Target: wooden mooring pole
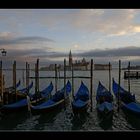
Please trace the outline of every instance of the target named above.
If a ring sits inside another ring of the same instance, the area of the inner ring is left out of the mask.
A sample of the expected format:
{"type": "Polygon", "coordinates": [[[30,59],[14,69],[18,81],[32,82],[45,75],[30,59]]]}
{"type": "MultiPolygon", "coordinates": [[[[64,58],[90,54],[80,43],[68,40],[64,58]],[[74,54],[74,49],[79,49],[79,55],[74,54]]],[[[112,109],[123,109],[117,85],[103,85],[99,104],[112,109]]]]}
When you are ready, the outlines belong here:
{"type": "Polygon", "coordinates": [[[37,59],[37,88],[38,92],[37,90],[38,94],[39,94],[40,89],[39,88],[39,59],[37,59]]]}
{"type": "Polygon", "coordinates": [[[40,101],[40,95],[39,90],[40,92],[39,87],[39,59],[37,59],[36,68],[36,75],[37,77],[36,81],[37,79],[36,85],[37,83],[37,99],[38,97],[40,101]]]}
{"type": "Polygon", "coordinates": [[[121,60],[119,60],[119,73],[118,86],[118,109],[117,109],[119,113],[120,107],[120,89],[121,77],[121,60]]]}
{"type": "Polygon", "coordinates": [[[38,92],[37,87],[37,64],[35,62],[35,90],[36,100],[36,104],[37,102],[37,90],[38,92]]]}
{"type": "Polygon", "coordinates": [[[1,98],[0,96],[1,100],[1,104],[3,104],[3,79],[2,66],[2,61],[0,61],[0,94],[1,98]]]}
{"type": "Polygon", "coordinates": [[[25,83],[24,72],[24,68],[22,71],[22,78],[23,84],[25,87],[25,83]]]}
{"type": "Polygon", "coordinates": [[[58,79],[57,74],[57,64],[55,64],[55,92],[57,92],[57,83],[58,79]]]}
{"type": "Polygon", "coordinates": [[[139,72],[136,72],[136,79],[140,78],[139,77],[139,72]]]}
{"type": "Polygon", "coordinates": [[[60,79],[61,74],[60,76],[60,66],[58,69],[58,73],[59,77],[58,75],[59,79],[60,79]]]}
{"type": "Polygon", "coordinates": [[[128,64],[128,90],[130,94],[130,61],[128,64]]]}
{"type": "Polygon", "coordinates": [[[64,59],[64,109],[66,109],[66,59],[64,59]]]}
{"type": "Polygon", "coordinates": [[[13,68],[13,84],[15,96],[15,101],[17,101],[17,97],[16,84],[16,61],[14,61],[13,68]]]}
{"type": "Polygon", "coordinates": [[[3,73],[3,79],[2,83],[3,81],[3,85],[2,98],[2,102],[4,105],[4,95],[3,95],[5,91],[5,75],[3,73]]]}
{"type": "Polygon", "coordinates": [[[109,61],[109,92],[111,92],[111,66],[109,61]]]}
{"type": "Polygon", "coordinates": [[[73,66],[73,62],[72,64],[72,69],[71,67],[72,73],[72,96],[74,100],[74,75],[73,66]]]}
{"type": "Polygon", "coordinates": [[[26,61],[26,85],[27,91],[27,95],[29,95],[29,88],[28,90],[29,82],[29,65],[26,61]]]}
{"type": "MultiPolygon", "coordinates": [[[[27,76],[28,80],[28,86],[30,82],[29,76],[30,78],[30,64],[28,62],[28,78],[27,76]]],[[[29,89],[28,87],[27,93],[29,96],[29,89]]]]}
{"type": "Polygon", "coordinates": [[[91,59],[91,68],[90,75],[91,73],[90,84],[90,92],[91,106],[90,110],[92,113],[93,107],[93,102],[92,97],[93,99],[92,95],[93,97],[93,59],[91,59]]]}

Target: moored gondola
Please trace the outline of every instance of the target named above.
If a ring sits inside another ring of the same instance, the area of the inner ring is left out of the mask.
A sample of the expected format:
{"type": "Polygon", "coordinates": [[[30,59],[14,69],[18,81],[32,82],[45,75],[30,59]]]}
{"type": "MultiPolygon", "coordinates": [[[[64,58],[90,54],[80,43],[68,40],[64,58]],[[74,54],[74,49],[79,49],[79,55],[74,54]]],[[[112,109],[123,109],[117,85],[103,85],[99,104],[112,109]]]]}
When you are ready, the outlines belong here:
{"type": "Polygon", "coordinates": [[[87,87],[83,82],[82,80],[81,83],[81,84],[76,94],[75,95],[73,100],[71,104],[72,104],[72,108],[74,113],[83,112],[83,111],[87,111],[87,109],[89,105],[89,91],[87,87]]]}
{"type": "MultiPolygon", "coordinates": [[[[17,89],[17,97],[19,100],[25,98],[26,98],[27,93],[29,90],[29,93],[33,86],[33,80],[28,87],[20,89],[17,89]]],[[[12,92],[12,94],[13,94],[13,93],[12,92]]]]}
{"type": "Polygon", "coordinates": [[[101,115],[106,116],[109,114],[113,114],[113,108],[114,110],[113,103],[113,95],[110,93],[112,92],[110,92],[102,85],[100,81],[99,82],[96,95],[97,106],[96,106],[98,111],[101,115]]]}
{"type": "MultiPolygon", "coordinates": [[[[1,107],[0,110],[2,112],[10,112],[20,110],[27,109],[28,105],[27,98],[23,98],[25,99],[22,99],[16,102],[10,104],[6,104],[1,107]]],[[[50,95],[53,89],[53,85],[52,82],[51,82],[48,87],[44,89],[41,91],[40,92],[42,96],[43,94],[43,97],[40,97],[41,99],[38,100],[39,102],[42,98],[42,101],[44,99],[48,96],[47,95],[49,96],[49,93],[50,95]]],[[[38,103],[36,99],[37,98],[34,98],[30,101],[34,104],[38,104],[38,103]]],[[[31,98],[33,95],[30,95],[31,98]]]]}
{"type": "Polygon", "coordinates": [[[65,104],[66,106],[69,101],[69,97],[71,90],[71,83],[68,81],[66,85],[60,90],[59,90],[53,95],[52,96],[50,99],[38,105],[34,106],[32,104],[29,99],[28,101],[28,105],[30,106],[28,106],[33,114],[36,114],[46,112],[44,113],[57,109],[65,108],[64,107],[65,104]],[[66,94],[65,92],[66,90],[66,94]]]}
{"type": "Polygon", "coordinates": [[[31,89],[33,86],[33,80],[28,87],[20,89],[17,89],[19,92],[24,94],[28,92],[27,91],[31,89]]]}
{"type": "Polygon", "coordinates": [[[3,98],[3,102],[4,104],[9,103],[14,103],[15,101],[16,100],[18,101],[22,99],[25,99],[27,94],[27,91],[30,91],[32,89],[33,85],[33,80],[28,87],[24,88],[21,89],[20,86],[21,84],[20,79],[19,81],[16,85],[16,96],[15,93],[14,87],[6,88],[4,91],[3,98]],[[15,99],[16,97],[17,99],[15,99]]]}
{"type": "MultiPolygon", "coordinates": [[[[5,88],[5,92],[13,92],[14,88],[12,85],[11,87],[5,88]]],[[[16,88],[19,88],[21,84],[21,81],[19,80],[16,85],[16,88]]]]}
{"type": "Polygon", "coordinates": [[[114,94],[116,97],[117,99],[119,94],[121,96],[119,97],[121,102],[121,104],[120,104],[122,109],[125,111],[127,111],[133,114],[140,116],[140,102],[139,104],[135,98],[135,95],[129,92],[117,84],[113,78],[113,86],[112,86],[114,94]],[[118,93],[120,87],[120,91],[118,95],[118,93]]]}

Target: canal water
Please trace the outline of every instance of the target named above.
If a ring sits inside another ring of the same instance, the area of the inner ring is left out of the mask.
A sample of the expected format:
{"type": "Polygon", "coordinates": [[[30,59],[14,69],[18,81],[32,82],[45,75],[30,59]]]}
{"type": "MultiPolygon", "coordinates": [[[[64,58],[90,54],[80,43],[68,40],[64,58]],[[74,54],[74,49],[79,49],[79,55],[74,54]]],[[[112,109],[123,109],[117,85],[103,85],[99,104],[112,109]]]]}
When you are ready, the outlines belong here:
{"type": "MultiPolygon", "coordinates": [[[[66,110],[63,109],[55,111],[56,112],[51,112],[44,114],[35,115],[31,114],[27,111],[21,111],[19,112],[1,115],[0,120],[0,130],[21,131],[41,130],[42,131],[102,131],[106,130],[111,131],[123,131],[136,130],[140,130],[140,118],[122,111],[121,109],[119,113],[117,111],[117,106],[115,106],[115,111],[112,120],[106,120],[99,118],[98,113],[97,115],[95,96],[98,84],[100,80],[104,86],[109,87],[108,83],[108,71],[104,71],[100,70],[102,71],[94,71],[93,74],[93,110],[94,111],[90,112],[90,107],[87,111],[87,113],[81,114],[77,116],[73,115],[71,104],[67,106],[66,110]]],[[[140,79],[135,79],[137,80],[131,80],[131,92],[135,94],[136,95],[136,99],[140,102],[140,79]]],[[[82,80],[87,86],[90,90],[90,79],[74,79],[74,91],[75,93],[78,89],[82,80]]],[[[4,71],[5,77],[5,83],[6,87],[12,85],[12,71],[4,71]]],[[[54,85],[56,80],[52,79],[40,79],[40,90],[44,88],[49,85],[50,81],[52,81],[54,85]]],[[[23,79],[23,72],[21,71],[17,71],[17,80],[21,80],[21,88],[25,86],[25,79],[23,79]]],[[[74,71],[74,76],[90,76],[90,71],[74,71]]],[[[128,81],[123,79],[124,74],[122,70],[121,77],[121,85],[126,89],[128,89],[128,81]]],[[[55,75],[53,71],[41,71],[39,76],[53,76],[55,75]]],[[[117,82],[118,80],[118,70],[116,69],[111,71],[111,75],[117,82]]],[[[64,80],[62,79],[58,79],[58,83],[57,85],[58,89],[62,88],[64,84],[64,80]]],[[[71,72],[67,70],[67,76],[71,76],[71,72]]],[[[34,72],[32,70],[29,75],[34,76],[34,72]]],[[[30,92],[34,94],[34,87],[33,87],[30,92]]],[[[63,76],[63,71],[61,71],[59,76],[63,76]]],[[[114,97],[114,104],[116,104],[116,101],[114,97]]],[[[35,81],[33,80],[35,79],[30,79],[30,83],[32,80],[35,81]]],[[[55,88],[52,93],[54,94],[55,90],[55,88]]],[[[71,79],[66,79],[70,80],[71,83],[71,79]]],[[[71,96],[70,99],[72,99],[71,96]]]]}

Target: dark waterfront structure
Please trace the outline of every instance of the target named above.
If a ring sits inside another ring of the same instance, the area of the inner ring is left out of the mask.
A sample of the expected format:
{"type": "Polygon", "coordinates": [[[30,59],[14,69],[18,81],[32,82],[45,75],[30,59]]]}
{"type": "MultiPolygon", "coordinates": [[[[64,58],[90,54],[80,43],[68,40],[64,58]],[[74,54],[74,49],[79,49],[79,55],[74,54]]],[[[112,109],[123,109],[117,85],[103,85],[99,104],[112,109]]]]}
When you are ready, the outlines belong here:
{"type": "Polygon", "coordinates": [[[124,79],[126,79],[131,78],[132,80],[132,78],[137,79],[139,79],[140,77],[140,71],[133,71],[127,72],[129,71],[124,71],[124,79]]]}
{"type": "MultiPolygon", "coordinates": [[[[94,64],[94,70],[109,70],[109,64],[94,64]]],[[[110,69],[112,69],[112,65],[110,65],[110,69]]]]}

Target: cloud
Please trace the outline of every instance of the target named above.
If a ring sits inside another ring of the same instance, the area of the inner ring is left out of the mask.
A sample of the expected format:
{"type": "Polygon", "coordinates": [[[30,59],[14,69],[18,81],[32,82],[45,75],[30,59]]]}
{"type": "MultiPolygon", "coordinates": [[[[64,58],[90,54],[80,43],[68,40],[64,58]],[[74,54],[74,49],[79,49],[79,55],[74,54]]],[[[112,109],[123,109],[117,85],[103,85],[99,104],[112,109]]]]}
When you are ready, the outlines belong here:
{"type": "MultiPolygon", "coordinates": [[[[132,46],[128,46],[130,47],[125,47],[117,49],[113,49],[97,50],[92,50],[80,53],[76,53],[72,51],[73,60],[79,60],[85,57],[87,61],[91,61],[90,60],[92,57],[94,61],[94,63],[100,63],[102,64],[110,62],[114,65],[114,63],[117,67],[118,63],[118,60],[122,60],[122,64],[127,64],[129,60],[130,61],[134,64],[140,64],[140,47],[132,46]]],[[[18,64],[22,67],[22,66],[26,61],[33,64],[33,68],[37,58],[41,59],[40,60],[40,66],[44,65],[43,66],[56,63],[59,64],[63,64],[64,59],[65,57],[68,63],[68,59],[69,53],[63,53],[52,51],[52,49],[47,48],[45,52],[43,48],[39,48],[37,49],[29,49],[28,51],[24,50],[11,50],[8,52],[6,57],[3,57],[4,63],[7,61],[8,64],[12,64],[13,60],[17,60],[18,64]]],[[[7,66],[11,67],[11,65],[7,65],[7,66]]]]}
{"type": "Polygon", "coordinates": [[[140,56],[140,47],[130,46],[126,47],[114,49],[110,49],[100,50],[92,50],[78,54],[77,55],[77,56],[90,57],[114,57],[118,56],[117,57],[121,56],[125,57],[123,56],[140,56]]]}
{"type": "Polygon", "coordinates": [[[35,36],[31,36],[17,37],[15,33],[9,32],[0,32],[0,47],[5,49],[7,51],[7,55],[9,55],[6,57],[18,57],[33,56],[37,56],[41,54],[44,55],[47,51],[49,52],[51,51],[53,47],[52,47],[54,42],[56,42],[53,40],[45,37],[35,36]]]}
{"type": "Polygon", "coordinates": [[[46,56],[51,53],[51,52],[54,48],[52,47],[54,42],[56,42],[53,40],[48,38],[36,36],[31,36],[17,37],[16,34],[15,34],[11,32],[0,32],[0,44],[1,48],[4,48],[7,52],[7,53],[6,57],[4,57],[0,58],[6,61],[10,61],[8,62],[11,63],[11,61],[16,60],[20,62],[26,62],[24,61],[33,62],[38,58],[41,57],[45,60],[45,56],[46,56]]]}
{"type": "MultiPolygon", "coordinates": [[[[88,58],[86,59],[94,58],[102,60],[104,59],[108,59],[108,60],[113,58],[117,59],[122,58],[120,59],[127,60],[129,58],[131,60],[139,59],[140,53],[140,47],[130,46],[132,47],[128,46],[130,47],[126,47],[117,49],[113,49],[97,50],[92,50],[79,53],[76,53],[72,52],[72,55],[74,59],[80,59],[84,57],[88,58]]],[[[51,60],[59,60],[63,61],[64,58],[68,59],[69,53],[52,52],[51,51],[49,52],[44,52],[40,50],[36,50],[36,52],[34,49],[32,57],[33,56],[36,56],[37,58],[37,56],[43,59],[44,58],[51,60]],[[40,53],[37,52],[40,51],[40,53]]],[[[31,57],[31,54],[30,55],[31,57]]]]}
{"type": "Polygon", "coordinates": [[[79,47],[78,43],[77,45],[76,43],[74,46],[75,49],[78,49],[79,47]]]}
{"type": "Polygon", "coordinates": [[[9,39],[13,37],[15,35],[13,33],[6,31],[4,32],[0,32],[0,39],[9,39]]]}
{"type": "MultiPolygon", "coordinates": [[[[111,57],[115,62],[115,59],[122,58],[123,60],[127,60],[131,58],[131,60],[138,60],[140,55],[140,47],[131,46],[118,49],[92,50],[88,51],[90,46],[95,47],[107,46],[108,39],[110,48],[113,43],[112,41],[117,41],[118,38],[114,38],[110,41],[113,38],[105,38],[108,36],[118,36],[131,35],[140,32],[140,26],[138,18],[140,14],[140,9],[79,9],[48,9],[36,10],[32,10],[1,10],[0,14],[1,24],[1,30],[7,30],[4,32],[0,32],[0,46],[2,47],[4,46],[7,50],[7,59],[15,58],[18,60],[23,61],[26,59],[33,61],[38,57],[42,59],[45,63],[45,60],[52,61],[62,60],[68,57],[68,53],[60,53],[60,51],[64,52],[64,44],[68,43],[70,49],[72,49],[74,58],[78,58],[85,57],[89,58],[92,57],[101,61],[108,61],[111,57]],[[59,40],[57,46],[53,47],[54,40],[52,39],[39,36],[43,28],[47,29],[42,33],[45,34],[47,30],[54,37],[59,40]],[[10,25],[13,30],[17,31],[21,31],[20,35],[9,31],[10,25]],[[82,40],[80,40],[74,36],[79,30],[82,40]],[[27,33],[28,29],[34,36],[21,36],[26,33],[27,33]],[[61,43],[60,37],[56,38],[59,34],[61,38],[61,36],[66,35],[63,40],[65,43],[61,43]],[[79,49],[87,50],[83,53],[79,49]],[[18,28],[13,28],[12,23],[18,28]],[[71,40],[71,34],[75,40],[71,40]],[[65,41],[65,37],[69,37],[69,39],[65,41]],[[61,33],[66,30],[65,34],[61,33]],[[84,48],[83,46],[87,46],[88,48],[84,48]],[[37,36],[33,33],[38,33],[37,36]],[[87,42],[85,44],[83,40],[87,42]],[[69,43],[68,40],[72,41],[69,43]],[[34,30],[36,32],[31,32],[34,30]],[[94,40],[96,42],[91,42],[94,40]],[[60,32],[56,32],[59,30],[60,32]],[[107,43],[105,39],[107,39],[107,43]],[[59,52],[55,51],[58,50],[59,52]],[[61,44],[62,48],[60,46],[61,44]]],[[[135,43],[135,36],[129,40],[128,43],[135,43]],[[129,41],[133,40],[133,42],[129,41]]],[[[125,42],[119,38],[119,44],[125,42]]],[[[65,50],[67,51],[67,47],[65,50]]]]}
{"type": "Polygon", "coordinates": [[[140,32],[140,24],[136,24],[135,21],[135,17],[140,14],[140,10],[138,9],[79,9],[29,9],[25,10],[21,9],[14,10],[1,10],[0,17],[1,21],[3,24],[8,26],[8,29],[11,25],[11,28],[16,27],[16,30],[21,29],[21,24],[22,26],[29,25],[35,23],[40,27],[44,26],[49,28],[50,30],[54,29],[55,30],[66,30],[70,28],[78,31],[97,32],[106,33],[104,34],[120,36],[128,34],[140,32]]]}
{"type": "MultiPolygon", "coordinates": [[[[126,47],[114,49],[96,50],[98,49],[94,50],[91,50],[83,52],[77,53],[72,52],[72,56],[74,57],[78,57],[80,58],[84,57],[91,58],[97,57],[103,59],[101,58],[108,57],[132,57],[139,58],[140,54],[140,47],[133,46],[129,46],[127,47],[126,47]]],[[[33,49],[35,50],[30,50],[27,54],[27,55],[31,54],[29,55],[41,57],[43,58],[44,57],[52,59],[64,58],[68,58],[69,54],[69,52],[67,53],[62,53],[53,51],[49,51],[48,53],[47,49],[45,53],[44,50],[38,49],[33,49]]],[[[21,54],[24,54],[22,51],[21,54]]],[[[26,51],[25,52],[26,54],[26,51]]],[[[20,53],[19,54],[20,56],[20,53]]]]}
{"type": "Polygon", "coordinates": [[[140,32],[140,26],[139,24],[137,25],[134,20],[136,16],[140,13],[140,10],[138,9],[82,9],[78,10],[71,9],[73,10],[53,10],[55,11],[50,10],[48,16],[46,13],[46,17],[42,19],[41,23],[42,23],[45,25],[53,28],[58,26],[65,25],[65,27],[68,27],[73,28],[80,31],[95,32],[99,32],[104,33],[109,35],[120,36],[128,34],[140,32]]]}
{"type": "Polygon", "coordinates": [[[93,32],[97,31],[108,34],[124,35],[131,32],[140,32],[134,28],[140,27],[138,26],[140,25],[135,25],[133,22],[135,15],[139,12],[140,12],[139,10],[123,9],[107,9],[105,10],[101,10],[101,14],[97,14],[97,13],[93,11],[93,13],[89,10],[82,10],[80,13],[80,15],[74,23],[77,28],[79,27],[81,29],[86,29],[93,32]]]}
{"type": "Polygon", "coordinates": [[[3,37],[1,33],[0,38],[0,45],[10,45],[25,44],[30,44],[42,42],[54,42],[54,40],[48,38],[35,36],[22,37],[16,38],[14,38],[10,37],[9,39],[9,33],[7,37],[6,35],[7,35],[6,33],[5,37],[3,33],[3,37]]]}

